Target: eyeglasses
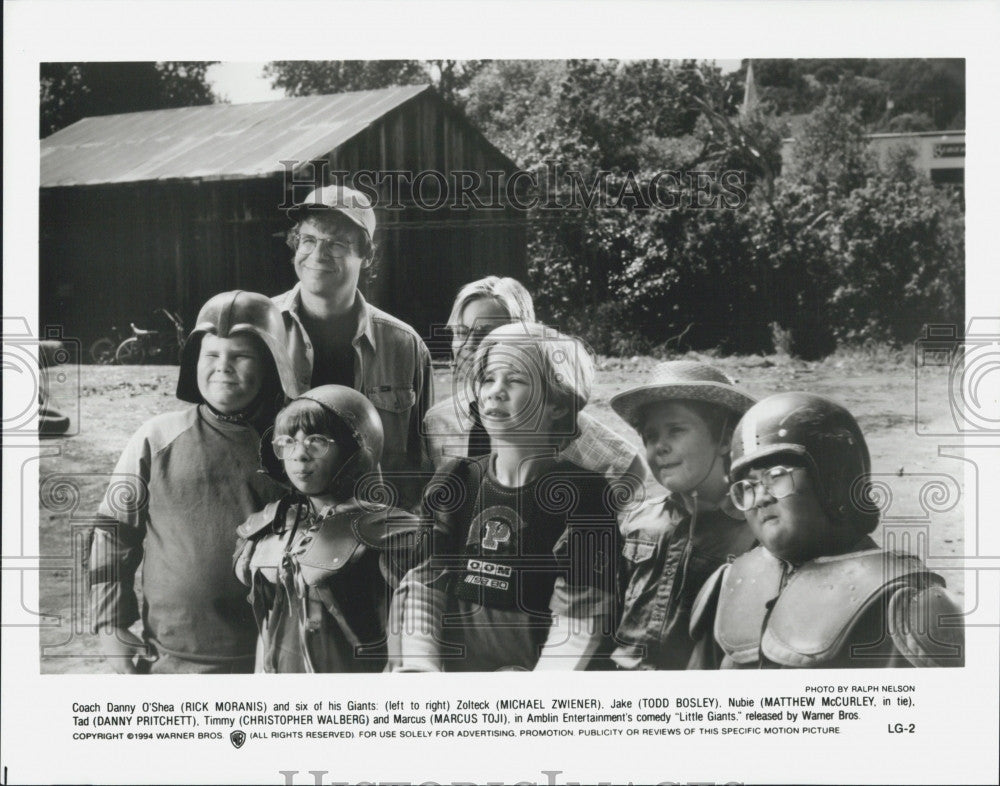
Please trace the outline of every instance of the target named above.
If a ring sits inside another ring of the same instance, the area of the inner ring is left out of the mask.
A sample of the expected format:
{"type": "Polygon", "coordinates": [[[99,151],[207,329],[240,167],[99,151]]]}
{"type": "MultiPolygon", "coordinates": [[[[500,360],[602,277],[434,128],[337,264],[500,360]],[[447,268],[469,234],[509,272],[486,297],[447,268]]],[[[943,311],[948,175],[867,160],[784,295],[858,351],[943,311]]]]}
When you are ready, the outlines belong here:
{"type": "Polygon", "coordinates": [[[314,434],[306,436],[301,442],[289,436],[280,436],[272,439],[272,446],[276,457],[280,460],[288,459],[294,454],[296,446],[300,444],[304,447],[306,454],[311,458],[319,458],[328,453],[332,445],[336,444],[334,440],[322,435],[314,434]]]}
{"type": "Polygon", "coordinates": [[[353,252],[353,245],[350,240],[343,237],[325,238],[319,238],[309,234],[293,233],[290,238],[290,243],[296,251],[306,254],[310,254],[318,248],[328,246],[331,252],[336,256],[344,256],[353,252]]]}
{"type": "Polygon", "coordinates": [[[472,349],[476,349],[486,336],[499,326],[508,323],[503,321],[499,321],[493,322],[483,322],[477,321],[475,325],[471,328],[465,325],[461,324],[450,326],[453,339],[459,341],[465,347],[472,349]]]}
{"type": "Polygon", "coordinates": [[[732,484],[729,491],[730,498],[737,509],[743,511],[747,511],[755,507],[758,488],[762,487],[775,499],[780,499],[790,496],[795,492],[794,474],[795,468],[779,466],[768,469],[763,476],[756,480],[741,480],[732,484]]]}

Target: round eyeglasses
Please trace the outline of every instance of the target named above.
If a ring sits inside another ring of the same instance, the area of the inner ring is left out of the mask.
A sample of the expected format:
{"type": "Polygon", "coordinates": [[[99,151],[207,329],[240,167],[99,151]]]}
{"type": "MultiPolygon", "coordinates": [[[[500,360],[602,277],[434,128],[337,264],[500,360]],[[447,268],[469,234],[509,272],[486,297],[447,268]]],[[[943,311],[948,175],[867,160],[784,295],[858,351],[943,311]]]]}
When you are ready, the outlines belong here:
{"type": "Polygon", "coordinates": [[[311,254],[318,248],[327,248],[334,256],[346,256],[352,252],[353,246],[350,240],[344,237],[320,238],[310,234],[302,233],[293,233],[291,237],[291,245],[298,252],[305,254],[311,254]]]}
{"type": "Polygon", "coordinates": [[[729,490],[730,499],[738,510],[747,511],[756,505],[758,488],[762,488],[775,499],[781,499],[792,495],[795,491],[794,474],[795,468],[781,466],[777,466],[767,470],[761,478],[754,480],[741,480],[732,484],[729,490]]]}
{"type": "Polygon", "coordinates": [[[276,457],[280,460],[288,459],[293,455],[298,444],[302,445],[307,455],[311,458],[319,458],[328,453],[332,445],[336,444],[334,440],[323,435],[313,434],[305,437],[301,441],[288,436],[280,436],[273,439],[271,443],[276,457]]]}

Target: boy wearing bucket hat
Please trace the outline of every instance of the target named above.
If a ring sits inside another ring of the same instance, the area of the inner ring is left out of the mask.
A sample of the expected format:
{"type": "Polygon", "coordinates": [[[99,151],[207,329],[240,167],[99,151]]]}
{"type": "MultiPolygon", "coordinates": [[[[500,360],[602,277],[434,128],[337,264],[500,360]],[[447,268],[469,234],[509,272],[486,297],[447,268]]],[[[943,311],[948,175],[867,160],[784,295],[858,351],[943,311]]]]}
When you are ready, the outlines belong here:
{"type": "Polygon", "coordinates": [[[261,458],[265,471],[277,480],[292,485],[290,493],[252,516],[238,529],[241,540],[235,560],[236,576],[251,589],[249,598],[260,633],[259,671],[274,673],[379,672],[386,664],[386,621],[390,590],[405,570],[397,565],[404,555],[400,543],[417,538],[417,517],[366,499],[379,491],[378,468],[383,446],[382,425],[374,407],[364,395],[346,386],[326,385],[306,392],[277,415],[274,428],[261,439],[261,458]]]}
{"type": "Polygon", "coordinates": [[[257,472],[260,433],[268,428],[285,399],[299,393],[285,347],[286,340],[281,314],[267,296],[235,290],[214,296],[202,308],[182,354],[176,396],[193,406],[151,418],[133,435],[121,456],[98,513],[89,566],[94,630],[111,665],[121,673],[241,673],[253,671],[256,629],[242,587],[232,574],[231,561],[238,526],[252,513],[281,495],[282,489],[275,481],[257,472]],[[140,611],[133,585],[141,561],[143,606],[140,611]],[[141,618],[141,639],[128,629],[141,618]]]}
{"type": "Polygon", "coordinates": [[[854,417],[842,405],[814,393],[790,392],[772,395],[745,412],[733,435],[731,499],[745,514],[760,545],[717,571],[701,589],[692,612],[691,633],[698,642],[690,668],[870,668],[924,666],[961,666],[965,658],[961,608],[947,592],[943,578],[927,569],[917,556],[880,549],[869,536],[879,523],[879,509],[871,495],[870,460],[866,441],[854,417]]]}
{"type": "Polygon", "coordinates": [[[670,493],[646,501],[623,524],[624,609],[617,633],[618,646],[612,658],[623,669],[685,669],[694,643],[688,636],[689,615],[698,589],[718,566],[753,546],[754,538],[742,515],[727,498],[727,460],[733,428],[743,412],[755,402],[752,397],[735,387],[723,373],[704,363],[683,360],[664,362],[655,367],[649,381],[614,396],[611,407],[642,436],[652,476],[670,493]]]}
{"type": "Polygon", "coordinates": [[[331,383],[351,387],[367,396],[378,412],[386,438],[381,467],[391,481],[398,479],[401,503],[408,508],[418,503],[422,484],[418,473],[425,467],[420,425],[433,396],[430,354],[422,339],[410,326],[368,303],[357,288],[360,277],[371,270],[375,254],[376,215],[367,196],[346,186],[334,185],[317,188],[287,213],[295,223],[286,240],[294,252],[293,265],[299,284],[273,299],[283,316],[298,385],[304,390],[331,383]]]}

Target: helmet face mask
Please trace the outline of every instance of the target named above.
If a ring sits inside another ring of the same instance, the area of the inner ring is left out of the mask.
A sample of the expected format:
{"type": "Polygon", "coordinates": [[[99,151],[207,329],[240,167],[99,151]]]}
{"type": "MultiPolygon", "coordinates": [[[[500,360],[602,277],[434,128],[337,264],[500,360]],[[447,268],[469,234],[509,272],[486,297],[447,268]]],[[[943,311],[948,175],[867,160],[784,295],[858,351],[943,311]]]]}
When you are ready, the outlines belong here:
{"type": "Polygon", "coordinates": [[[816,494],[834,525],[854,529],[859,535],[870,533],[878,524],[878,512],[869,497],[870,458],[864,437],[854,417],[840,404],[819,395],[798,392],[777,394],[764,399],[749,409],[737,425],[733,436],[730,477],[734,480],[743,479],[752,467],[782,464],[782,457],[796,457],[807,469],[816,494]]]}

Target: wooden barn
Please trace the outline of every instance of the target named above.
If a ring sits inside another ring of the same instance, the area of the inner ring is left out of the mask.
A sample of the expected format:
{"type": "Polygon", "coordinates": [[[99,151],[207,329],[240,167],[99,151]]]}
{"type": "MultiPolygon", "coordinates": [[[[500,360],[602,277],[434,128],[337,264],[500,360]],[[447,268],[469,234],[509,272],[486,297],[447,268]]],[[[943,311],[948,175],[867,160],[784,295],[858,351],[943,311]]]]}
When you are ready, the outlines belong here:
{"type": "Polygon", "coordinates": [[[291,287],[296,281],[284,237],[291,225],[282,208],[340,173],[363,173],[377,197],[379,259],[377,276],[364,290],[369,300],[413,325],[424,336],[447,319],[453,295],[461,284],[488,274],[526,276],[526,225],[524,213],[499,203],[496,184],[517,168],[429,86],[412,86],[239,105],[217,104],[83,119],[41,141],[40,238],[40,324],[64,326],[64,335],[80,338],[84,346],[114,326],[152,327],[152,312],[161,307],[178,311],[190,329],[201,304],[218,291],[239,288],[275,295],[291,287]],[[478,177],[485,185],[476,192],[481,206],[461,210],[456,187],[478,177]]]}

